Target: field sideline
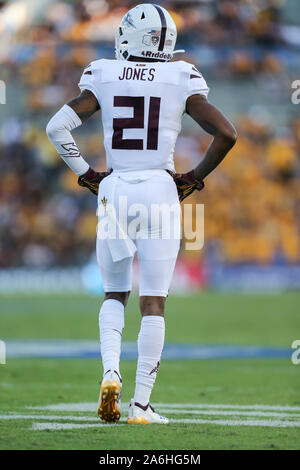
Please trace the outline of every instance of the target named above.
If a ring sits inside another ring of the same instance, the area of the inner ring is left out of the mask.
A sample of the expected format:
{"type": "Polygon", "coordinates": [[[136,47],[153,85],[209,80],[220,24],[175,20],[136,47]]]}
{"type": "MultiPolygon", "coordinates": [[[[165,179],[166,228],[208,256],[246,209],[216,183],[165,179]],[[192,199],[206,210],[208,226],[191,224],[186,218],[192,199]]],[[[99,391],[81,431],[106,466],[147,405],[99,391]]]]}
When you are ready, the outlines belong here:
{"type": "MultiPolygon", "coordinates": [[[[102,426],[95,415],[101,369],[99,359],[8,359],[7,364],[0,367],[0,449],[222,449],[300,449],[300,366],[293,365],[289,357],[282,359],[243,359],[175,360],[162,362],[152,400],[161,412],[172,419],[169,426],[128,426],[122,421],[119,425],[102,426]]],[[[224,345],[250,345],[290,347],[293,339],[300,339],[300,321],[298,310],[300,295],[296,293],[252,296],[207,292],[191,297],[169,297],[167,308],[167,341],[174,343],[194,343],[224,345]]],[[[0,340],[46,339],[98,340],[98,299],[86,296],[61,296],[55,297],[33,296],[1,296],[0,301],[0,340]]],[[[128,306],[125,325],[124,340],[135,341],[139,326],[137,299],[133,297],[128,306]]],[[[124,381],[124,419],[126,416],[126,406],[132,395],[134,386],[135,362],[124,360],[121,369],[124,381]]]]}

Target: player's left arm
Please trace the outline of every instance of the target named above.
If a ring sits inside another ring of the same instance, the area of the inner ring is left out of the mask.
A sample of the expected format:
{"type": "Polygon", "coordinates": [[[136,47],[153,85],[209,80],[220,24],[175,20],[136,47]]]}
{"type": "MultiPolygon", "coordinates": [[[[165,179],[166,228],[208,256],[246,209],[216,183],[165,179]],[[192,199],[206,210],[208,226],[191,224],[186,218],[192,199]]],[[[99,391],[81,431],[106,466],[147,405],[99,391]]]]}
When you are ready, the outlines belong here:
{"type": "Polygon", "coordinates": [[[82,186],[88,187],[94,194],[98,194],[98,187],[100,182],[108,173],[104,172],[100,173],[94,171],[82,156],[75,141],[72,136],[71,131],[78,127],[96,112],[100,109],[99,102],[91,91],[84,89],[78,97],[74,98],[61,108],[52,118],[49,122],[46,129],[47,134],[50,140],[56,148],[61,157],[70,168],[79,176],[78,183],[82,186]]]}
{"type": "Polygon", "coordinates": [[[201,181],[218,166],[230,150],[234,145],[237,139],[237,132],[232,124],[218,109],[207,101],[206,97],[200,94],[189,96],[186,103],[186,111],[203,129],[214,137],[204,157],[198,166],[193,171],[196,180],[201,181]]]}
{"type": "Polygon", "coordinates": [[[184,174],[172,174],[176,184],[180,202],[181,202],[192,193],[196,190],[201,191],[204,187],[203,179],[218,166],[235,143],[237,138],[237,134],[234,127],[219,110],[209,103],[204,95],[198,94],[194,94],[189,97],[186,102],[186,111],[205,131],[214,136],[214,138],[206,152],[205,156],[196,168],[184,174]]]}

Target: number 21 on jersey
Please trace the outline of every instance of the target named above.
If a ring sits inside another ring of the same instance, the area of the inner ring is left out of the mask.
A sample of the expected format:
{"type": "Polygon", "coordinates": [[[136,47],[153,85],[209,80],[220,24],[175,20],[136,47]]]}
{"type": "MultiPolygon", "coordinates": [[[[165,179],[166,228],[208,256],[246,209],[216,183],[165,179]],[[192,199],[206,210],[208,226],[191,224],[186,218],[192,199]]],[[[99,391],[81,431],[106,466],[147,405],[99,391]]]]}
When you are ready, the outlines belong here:
{"type": "MultiPolygon", "coordinates": [[[[145,99],[144,97],[121,96],[114,96],[114,107],[129,107],[133,108],[133,118],[113,118],[113,126],[112,149],[137,150],[144,150],[144,139],[123,139],[123,129],[144,129],[145,125],[144,119],[145,99]]],[[[158,146],[158,139],[159,121],[161,98],[159,97],[150,97],[148,117],[148,122],[146,148],[148,150],[157,150],[158,146]]]]}

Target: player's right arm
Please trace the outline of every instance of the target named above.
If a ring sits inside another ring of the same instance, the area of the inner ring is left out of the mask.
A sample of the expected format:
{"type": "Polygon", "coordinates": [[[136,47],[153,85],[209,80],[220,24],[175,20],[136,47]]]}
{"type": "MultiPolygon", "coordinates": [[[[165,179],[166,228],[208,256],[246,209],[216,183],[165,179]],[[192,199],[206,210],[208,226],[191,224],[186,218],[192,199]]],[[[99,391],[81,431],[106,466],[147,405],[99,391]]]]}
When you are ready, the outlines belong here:
{"type": "Polygon", "coordinates": [[[101,181],[108,173],[104,172],[100,173],[94,171],[81,155],[76,143],[72,136],[71,131],[79,126],[100,109],[99,103],[95,96],[90,90],[84,89],[79,96],[74,98],[61,108],[52,118],[49,122],[46,129],[47,134],[50,140],[56,148],[61,157],[65,162],[78,176],[78,184],[86,187],[91,190],[94,194],[98,194],[98,186],[101,181]]]}
{"type": "Polygon", "coordinates": [[[203,129],[214,137],[204,157],[198,166],[193,170],[195,178],[199,181],[201,181],[218,166],[236,142],[237,136],[236,130],[229,120],[214,106],[207,101],[206,97],[200,94],[189,96],[186,103],[186,111],[203,129]]]}
{"type": "Polygon", "coordinates": [[[81,119],[82,123],[84,122],[96,112],[100,109],[99,103],[95,96],[90,90],[84,89],[79,96],[76,97],[67,103],[75,112],[80,119],[81,119]]]}
{"type": "Polygon", "coordinates": [[[89,170],[89,166],[82,156],[71,133],[74,129],[78,127],[93,114],[99,109],[99,104],[92,92],[87,90],[83,90],[80,95],[63,106],[51,119],[46,127],[46,131],[49,138],[66,164],[79,176],[83,175],[89,170]]]}

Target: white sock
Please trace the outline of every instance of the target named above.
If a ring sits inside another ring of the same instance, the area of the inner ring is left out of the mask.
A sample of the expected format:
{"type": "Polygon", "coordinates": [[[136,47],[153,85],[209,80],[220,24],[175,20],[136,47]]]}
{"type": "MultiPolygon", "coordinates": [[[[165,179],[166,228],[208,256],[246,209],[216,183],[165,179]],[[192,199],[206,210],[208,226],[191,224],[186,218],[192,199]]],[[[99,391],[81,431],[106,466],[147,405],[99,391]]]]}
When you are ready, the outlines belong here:
{"type": "Polygon", "coordinates": [[[141,327],[138,338],[138,361],[136,377],[136,385],[134,397],[134,401],[144,406],[149,403],[150,397],[155,381],[164,344],[165,328],[165,322],[163,317],[159,316],[146,316],[142,318],[141,327]]]}
{"type": "Polygon", "coordinates": [[[108,299],[103,302],[99,314],[100,344],[103,367],[103,374],[110,370],[113,372],[115,369],[119,375],[119,366],[121,347],[122,332],[124,327],[124,307],[122,303],[114,299],[108,299]]]}

